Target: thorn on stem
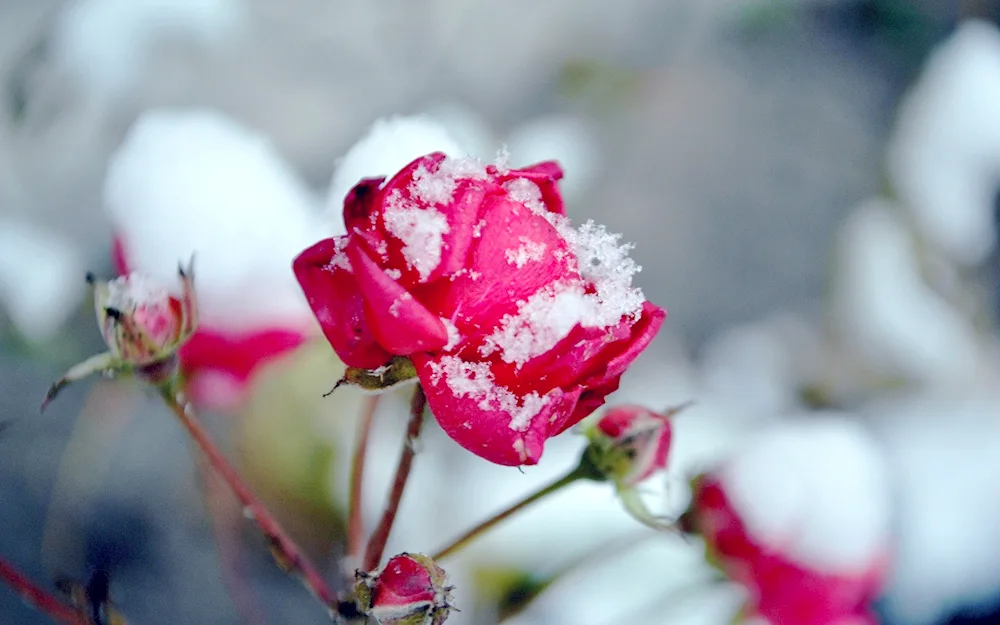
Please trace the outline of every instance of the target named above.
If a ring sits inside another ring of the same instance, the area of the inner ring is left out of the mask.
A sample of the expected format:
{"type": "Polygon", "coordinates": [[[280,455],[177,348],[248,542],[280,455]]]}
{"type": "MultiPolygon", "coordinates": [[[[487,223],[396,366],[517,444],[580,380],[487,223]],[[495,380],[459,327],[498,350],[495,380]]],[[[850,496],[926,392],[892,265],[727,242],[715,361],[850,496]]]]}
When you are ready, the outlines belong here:
{"type": "Polygon", "coordinates": [[[85,274],[85,279],[88,284],[93,285],[96,283],[96,277],[94,273],[89,271],[85,274]]]}

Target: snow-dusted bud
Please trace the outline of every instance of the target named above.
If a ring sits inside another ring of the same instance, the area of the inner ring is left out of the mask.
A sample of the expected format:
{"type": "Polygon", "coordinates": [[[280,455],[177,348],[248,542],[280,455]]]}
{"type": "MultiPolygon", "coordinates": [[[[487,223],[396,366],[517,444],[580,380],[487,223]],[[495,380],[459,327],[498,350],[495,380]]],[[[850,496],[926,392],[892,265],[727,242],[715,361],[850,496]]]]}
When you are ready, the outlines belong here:
{"type": "Polygon", "coordinates": [[[451,587],[446,585],[446,574],[429,556],[404,553],[393,557],[380,569],[370,574],[359,571],[355,594],[360,611],[380,625],[439,625],[445,622],[451,610],[451,587]]]}

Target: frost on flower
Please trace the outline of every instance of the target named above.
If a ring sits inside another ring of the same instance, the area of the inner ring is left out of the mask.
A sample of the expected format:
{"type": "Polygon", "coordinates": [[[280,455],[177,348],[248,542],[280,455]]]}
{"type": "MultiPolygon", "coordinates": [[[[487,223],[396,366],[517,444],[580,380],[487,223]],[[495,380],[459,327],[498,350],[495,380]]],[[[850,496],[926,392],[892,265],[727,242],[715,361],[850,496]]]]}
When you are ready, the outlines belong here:
{"type": "Polygon", "coordinates": [[[505,257],[508,263],[515,266],[519,269],[523,267],[530,262],[542,260],[547,249],[545,243],[534,241],[522,236],[517,239],[522,243],[518,248],[505,250],[505,257]]]}
{"type": "MultiPolygon", "coordinates": [[[[496,331],[487,338],[480,352],[487,355],[499,350],[504,361],[520,365],[550,349],[567,336],[574,327],[597,328],[616,325],[623,317],[635,319],[640,315],[645,299],[641,290],[632,286],[632,277],[641,269],[627,254],[633,245],[618,243],[621,235],[608,233],[604,227],[587,220],[579,229],[573,229],[564,217],[549,213],[556,228],[569,245],[575,260],[573,264],[584,281],[555,284],[518,303],[518,312],[504,316],[496,331]]],[[[509,260],[521,260],[529,243],[524,246],[506,250],[505,255],[509,260]]],[[[520,269],[526,262],[517,265],[520,269]]]]}
{"type": "Polygon", "coordinates": [[[433,208],[421,207],[410,201],[405,200],[399,192],[393,192],[383,215],[386,230],[403,243],[402,254],[410,267],[418,272],[422,280],[426,280],[440,262],[444,237],[450,230],[447,219],[439,212],[433,208]]]}
{"type": "Polygon", "coordinates": [[[480,409],[504,412],[511,416],[509,428],[516,431],[524,431],[534,417],[538,415],[549,399],[533,392],[520,398],[508,389],[496,383],[489,364],[482,362],[468,362],[453,356],[448,356],[431,365],[433,372],[431,382],[434,386],[443,383],[458,397],[466,397],[477,401],[480,409]]]}
{"type": "Polygon", "coordinates": [[[603,402],[604,396],[615,388],[624,369],[653,338],[666,313],[648,303],[631,281],[640,268],[628,256],[631,246],[590,221],[575,229],[566,217],[557,182],[563,173],[555,162],[543,162],[522,171],[435,152],[411,162],[396,175],[359,184],[349,197],[343,213],[348,235],[321,241],[298,256],[293,267],[326,336],[347,365],[371,369],[393,356],[410,357],[426,390],[429,405],[445,432],[472,452],[497,463],[513,465],[538,462],[545,439],[578,422],[603,402]],[[547,359],[562,359],[561,372],[551,376],[547,359]],[[577,341],[563,341],[574,332],[580,332],[577,341]],[[347,249],[350,264],[337,257],[347,249]]]}

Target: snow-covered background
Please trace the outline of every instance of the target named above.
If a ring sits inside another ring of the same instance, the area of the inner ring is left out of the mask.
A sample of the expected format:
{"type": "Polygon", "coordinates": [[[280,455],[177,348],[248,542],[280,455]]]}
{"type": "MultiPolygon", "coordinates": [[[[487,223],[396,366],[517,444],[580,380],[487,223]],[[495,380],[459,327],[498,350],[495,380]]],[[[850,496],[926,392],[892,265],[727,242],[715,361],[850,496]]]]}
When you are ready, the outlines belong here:
{"type": "MultiPolygon", "coordinates": [[[[514,166],[555,157],[568,172],[563,187],[573,220],[595,219],[636,244],[637,283],[670,313],[664,331],[610,399],[661,407],[695,400],[678,420],[672,469],[646,496],[666,515],[684,510],[688,478],[754,443],[760,431],[793,430],[822,412],[865,432],[865,462],[831,444],[832,457],[782,456],[731,480],[769,495],[744,501],[756,526],[807,524],[802,549],[811,554],[838,541],[892,554],[888,586],[878,609],[885,624],[944,624],[960,613],[987,623],[1000,604],[1000,351],[997,339],[996,199],[1000,173],[1000,3],[989,0],[551,0],[376,0],[0,0],[0,529],[0,553],[42,581],[108,567],[114,598],[134,623],[321,623],[324,617],[299,586],[276,572],[261,544],[217,501],[209,518],[197,465],[180,431],[154,400],[121,384],[88,382],[70,390],[41,418],[36,405],[62,368],[99,348],[82,277],[88,269],[110,276],[116,235],[130,263],[165,277],[195,252],[205,320],[236,332],[284,326],[315,333],[287,267],[296,250],[337,231],[339,201],[359,176],[391,173],[412,157],[435,148],[490,158],[505,145],[514,166]],[[865,539],[848,532],[840,519],[862,519],[865,539]],[[421,116],[401,131],[395,115],[421,116]]],[[[489,607],[512,581],[556,581],[511,624],[728,623],[743,596],[737,587],[715,584],[696,541],[651,536],[624,513],[608,487],[586,484],[529,511],[449,564],[462,610],[449,623],[496,623],[489,607]]],[[[335,545],[358,398],[349,393],[320,401],[338,370],[321,345],[307,347],[260,371],[244,407],[208,420],[267,499],[288,511],[288,525],[318,555],[335,545]]],[[[569,435],[550,442],[542,463],[521,473],[471,458],[430,425],[390,550],[432,551],[474,521],[557,475],[573,462],[582,442],[569,435]]],[[[372,449],[368,518],[374,518],[395,461],[406,399],[384,400],[372,449]]],[[[45,623],[0,586],[0,623],[45,623]]]]}

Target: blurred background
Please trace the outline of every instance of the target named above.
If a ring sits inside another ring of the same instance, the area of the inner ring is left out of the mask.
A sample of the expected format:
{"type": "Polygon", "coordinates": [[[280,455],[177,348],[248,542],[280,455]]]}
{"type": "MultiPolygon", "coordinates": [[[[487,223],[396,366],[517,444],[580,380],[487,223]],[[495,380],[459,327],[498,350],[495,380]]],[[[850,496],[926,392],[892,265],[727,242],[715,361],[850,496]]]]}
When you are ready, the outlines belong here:
{"type": "MultiPolygon", "coordinates": [[[[489,160],[504,145],[516,165],[556,158],[567,171],[564,189],[571,218],[597,220],[633,243],[645,295],[670,311],[665,330],[610,399],[664,406],[692,399],[698,402],[678,424],[674,466],[655,497],[668,514],[685,509],[688,477],[715,464],[763,423],[810,418],[814,410],[834,410],[864,424],[884,455],[891,490],[893,566],[878,613],[887,624],[1000,623],[1000,394],[996,323],[1000,261],[994,240],[1000,163],[1000,2],[989,0],[571,0],[486,2],[460,0],[0,0],[0,554],[42,582],[108,572],[113,600],[133,623],[322,623],[326,618],[302,589],[278,571],[237,507],[203,469],[176,423],[151,395],[124,381],[90,381],[71,388],[41,417],[37,408],[49,384],[69,366],[102,348],[83,276],[88,270],[109,277],[124,266],[172,277],[177,261],[196,252],[209,341],[191,358],[190,376],[214,432],[308,550],[332,572],[341,546],[347,465],[360,398],[349,390],[323,401],[341,367],[312,325],[288,267],[297,251],[336,232],[343,187],[360,178],[337,164],[378,118],[414,114],[441,126],[463,150],[489,160]]],[[[728,623],[740,596],[708,586],[700,547],[674,537],[649,539],[604,488],[585,488],[554,498],[446,569],[460,582],[458,623],[570,623],[728,623]]],[[[484,465],[431,427],[390,550],[430,551],[463,528],[569,467],[582,445],[570,435],[551,441],[541,464],[524,471],[484,465]]],[[[394,464],[405,416],[405,398],[391,397],[380,404],[366,508],[374,519],[394,464]]],[[[0,623],[47,623],[0,586],[0,623]]]]}

